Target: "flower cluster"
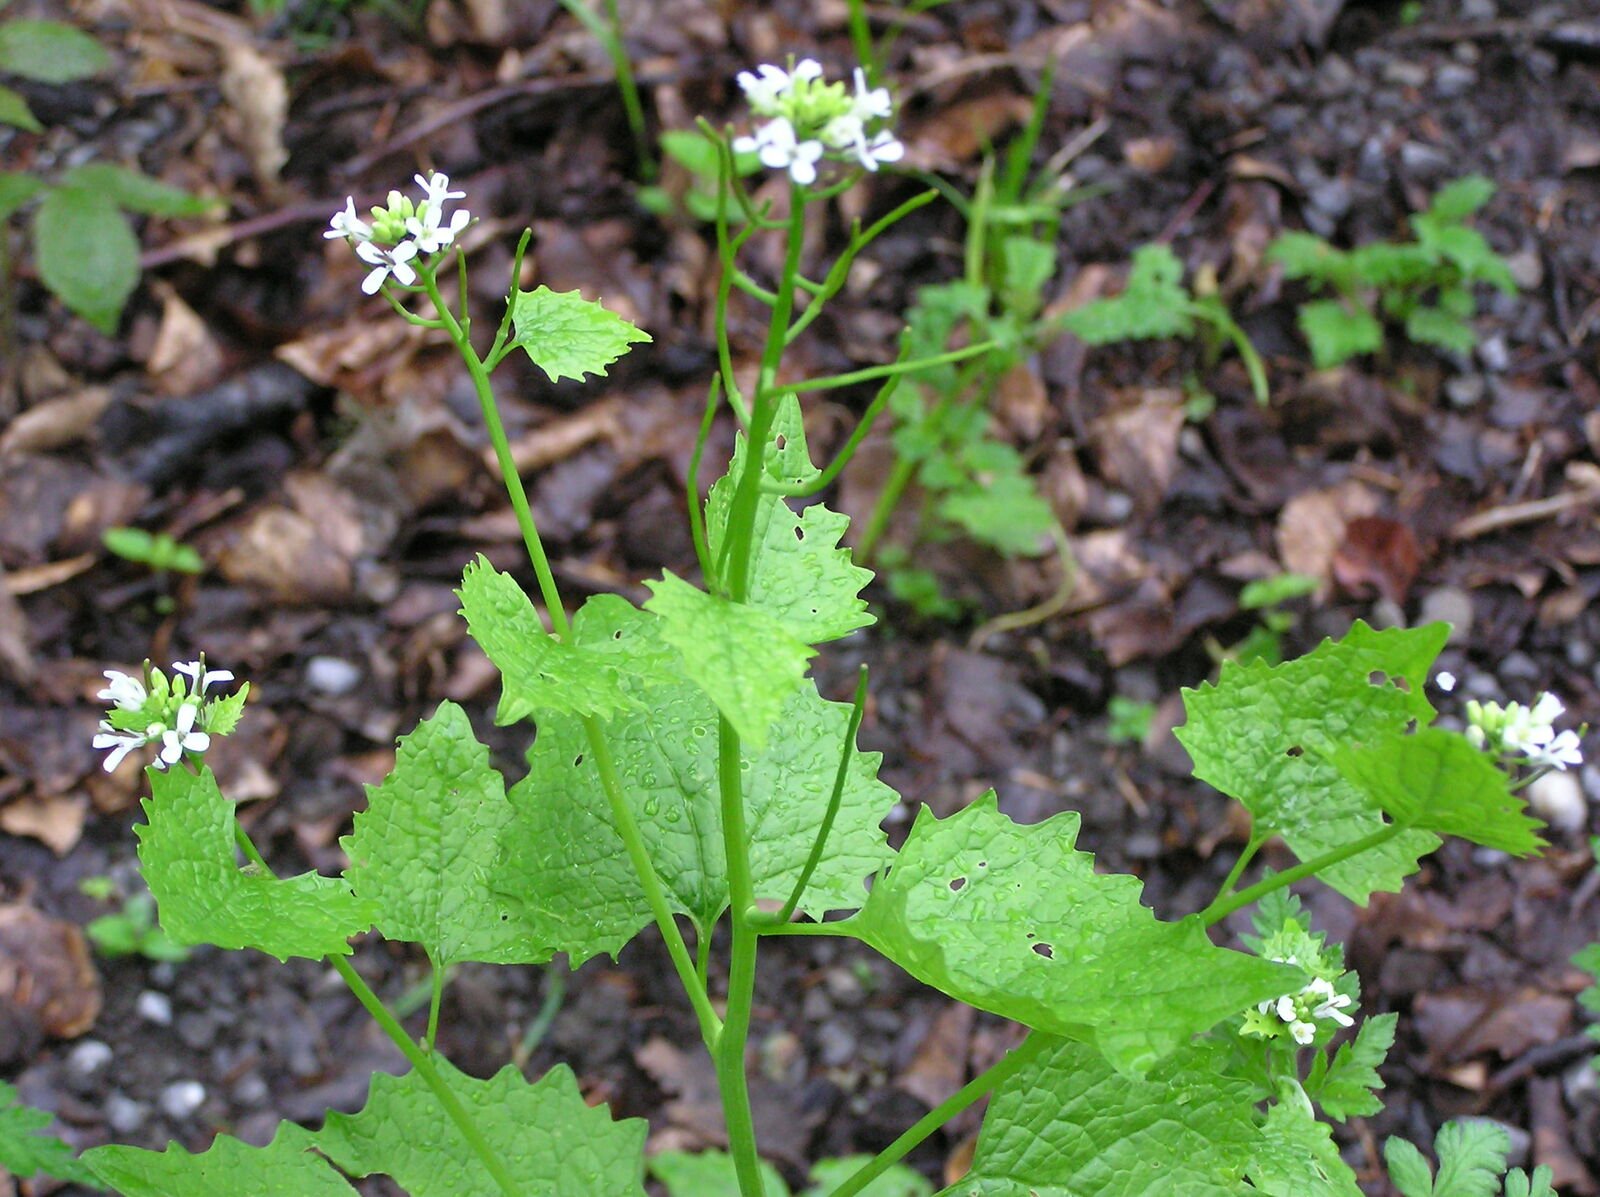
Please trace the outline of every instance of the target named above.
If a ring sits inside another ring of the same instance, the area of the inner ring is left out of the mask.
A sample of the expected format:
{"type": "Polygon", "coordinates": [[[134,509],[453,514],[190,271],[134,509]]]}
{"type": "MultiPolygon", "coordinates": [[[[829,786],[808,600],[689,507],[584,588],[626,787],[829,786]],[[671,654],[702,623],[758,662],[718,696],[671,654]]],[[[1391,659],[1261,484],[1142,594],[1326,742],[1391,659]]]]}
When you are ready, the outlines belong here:
{"type": "Polygon", "coordinates": [[[1515,702],[1503,705],[1493,702],[1468,701],[1465,708],[1469,725],[1464,733],[1474,745],[1501,757],[1517,758],[1529,767],[1543,770],[1553,768],[1562,770],[1582,763],[1579,732],[1568,730],[1556,733],[1553,722],[1564,713],[1565,707],[1554,695],[1546,692],[1530,707],[1515,702]]]}
{"type": "Polygon", "coordinates": [[[882,123],[892,116],[893,104],[887,88],[869,88],[864,70],[855,68],[853,96],[842,82],[824,83],[820,63],[806,58],[788,70],[766,63],[736,76],[753,112],[766,120],[752,135],[736,138],[732,148],[741,153],[755,152],[765,167],[787,170],[794,182],[807,186],[817,179],[817,163],[825,157],[856,160],[867,170],[876,171],[880,165],[900,160],[904,147],[882,123]]]}
{"type": "MultiPolygon", "coordinates": [[[[1323,977],[1316,977],[1296,994],[1283,995],[1275,1000],[1260,1002],[1256,1012],[1268,1025],[1273,1018],[1286,1029],[1294,1042],[1303,1046],[1311,1044],[1317,1035],[1317,1019],[1328,1020],[1342,1027],[1353,1026],[1353,1019],[1343,1011],[1355,1004],[1349,995],[1338,992],[1332,982],[1323,977]]],[[[1284,963],[1298,963],[1292,957],[1284,963]]],[[[1258,1025],[1256,1033],[1263,1033],[1258,1025]]]]}
{"type": "Polygon", "coordinates": [[[448,247],[471,221],[470,211],[458,209],[446,215],[450,201],[464,198],[466,193],[449,189],[449,177],[440,173],[413,176],[424,195],[417,202],[397,191],[390,191],[385,207],[372,207],[370,223],[357,214],[352,196],[347,198],[346,208],[332,216],[325,238],[346,240],[354,244],[357,256],[372,268],[363,283],[363,292],[374,295],[390,275],[405,287],[415,283],[417,275],[412,263],[418,254],[432,255],[448,247]]]}
{"type": "MultiPolygon", "coordinates": [[[[1297,993],[1286,993],[1282,997],[1259,1003],[1256,1008],[1245,1012],[1244,1032],[1265,1039],[1276,1039],[1286,1034],[1303,1048],[1317,1037],[1319,1018],[1346,1028],[1356,1021],[1344,1012],[1355,1005],[1355,1000],[1347,993],[1340,993],[1336,985],[1325,976],[1313,976],[1310,982],[1297,993]]],[[[1268,959],[1314,971],[1323,971],[1322,962],[1307,966],[1297,956],[1272,956],[1268,959]]]]}
{"type": "Polygon", "coordinates": [[[142,679],[112,669],[104,672],[109,684],[96,697],[113,705],[92,741],[93,748],[109,751],[103,766],[108,773],[114,771],[128,754],[150,743],[161,746],[154,764],[160,770],[178,762],[187,753],[202,753],[209,748],[212,736],[226,734],[237,725],[249,690],[248,683],[231,696],[207,698],[208,690],[234,680],[230,671],[207,669],[203,659],[173,664],[171,677],[146,663],[142,679]]]}

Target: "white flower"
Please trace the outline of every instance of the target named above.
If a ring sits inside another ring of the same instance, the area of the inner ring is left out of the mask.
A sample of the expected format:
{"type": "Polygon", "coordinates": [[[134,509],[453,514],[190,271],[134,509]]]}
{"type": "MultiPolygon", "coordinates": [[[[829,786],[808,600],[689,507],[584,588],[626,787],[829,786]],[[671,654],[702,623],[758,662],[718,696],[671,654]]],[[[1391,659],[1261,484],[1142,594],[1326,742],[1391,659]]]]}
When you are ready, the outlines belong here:
{"type": "Polygon", "coordinates": [[[1448,671],[1442,671],[1436,675],[1435,682],[1439,689],[1445,692],[1451,692],[1455,687],[1457,680],[1454,674],[1448,671]]]}
{"type": "Polygon", "coordinates": [[[469,211],[460,208],[453,214],[448,225],[440,225],[443,213],[442,205],[436,205],[431,198],[423,209],[421,219],[414,215],[406,220],[406,229],[421,252],[432,254],[450,245],[467,226],[472,218],[469,211]]]}
{"type": "Polygon", "coordinates": [[[796,83],[819,78],[823,70],[816,60],[804,59],[797,64],[791,72],[771,64],[760,64],[755,73],[744,71],[737,74],[737,81],[753,111],[762,116],[773,115],[778,109],[780,100],[786,98],[796,83]]]}
{"type": "MultiPolygon", "coordinates": [[[[176,763],[186,751],[203,752],[210,746],[210,736],[203,732],[194,731],[193,727],[198,713],[198,707],[191,703],[183,703],[179,709],[174,728],[161,730],[162,747],[156,764],[159,769],[176,763]]],[[[157,724],[149,728],[152,738],[161,725],[157,724]]]]}
{"type": "Polygon", "coordinates": [[[360,219],[356,212],[352,196],[347,198],[346,208],[342,211],[335,213],[331,219],[329,229],[325,231],[324,237],[328,239],[344,238],[362,242],[371,241],[373,234],[372,226],[360,219]]]}
{"type": "Polygon", "coordinates": [[[825,147],[819,140],[797,141],[793,127],[786,118],[778,117],[758,129],[754,137],[742,137],[735,140],[733,147],[736,152],[756,152],[763,165],[773,169],[787,169],[792,179],[803,185],[813,182],[817,175],[816,164],[822,157],[825,147]]]}
{"type": "Polygon", "coordinates": [[[904,155],[904,146],[890,131],[882,130],[870,141],[857,146],[858,157],[867,170],[876,171],[879,165],[899,161],[904,155]]]}
{"type": "Polygon", "coordinates": [[[110,702],[118,708],[127,711],[139,710],[145,705],[147,694],[145,687],[139,679],[115,670],[105,670],[104,675],[110,684],[96,695],[99,700],[110,702]]]}
{"type": "Polygon", "coordinates": [[[465,191],[449,191],[449,177],[443,173],[432,172],[426,178],[420,174],[414,175],[414,180],[426,193],[426,202],[430,207],[442,210],[448,200],[465,198],[465,191]]]}
{"type": "Polygon", "coordinates": [[[211,686],[234,681],[234,676],[232,672],[224,670],[211,670],[205,669],[202,662],[198,661],[174,663],[172,667],[174,672],[185,675],[191,679],[190,693],[192,697],[201,697],[211,686]]]}
{"type": "Polygon", "coordinates": [[[1353,1018],[1343,1013],[1344,1009],[1352,1005],[1352,999],[1347,995],[1337,993],[1331,982],[1321,978],[1316,978],[1306,986],[1303,994],[1314,1000],[1318,998],[1323,1000],[1311,1010],[1313,1018],[1328,1018],[1344,1027],[1353,1026],[1353,1018]]]}
{"type": "Polygon", "coordinates": [[[1284,995],[1277,1000],[1276,1007],[1276,1012],[1280,1020],[1286,1023],[1293,1023],[1298,1017],[1298,1011],[1294,995],[1284,995]]]}
{"type": "Polygon", "coordinates": [[[371,295],[376,293],[391,273],[402,285],[410,285],[415,282],[417,276],[415,271],[409,264],[419,251],[415,243],[404,241],[390,249],[385,249],[370,242],[364,242],[358,245],[356,251],[359,258],[374,268],[363,281],[362,289],[365,294],[371,295]]]}
{"type": "Polygon", "coordinates": [[[92,746],[98,750],[110,750],[103,767],[108,774],[114,772],[128,754],[146,743],[146,738],[143,734],[117,730],[109,721],[101,721],[99,733],[93,737],[92,746]]]}
{"type": "Polygon", "coordinates": [[[1308,1045],[1314,1040],[1316,1029],[1313,1023],[1301,1020],[1295,1020],[1290,1023],[1290,1033],[1294,1040],[1301,1045],[1308,1045]]]}
{"type": "Polygon", "coordinates": [[[856,96],[854,109],[856,117],[863,122],[873,119],[887,119],[892,115],[893,103],[888,89],[883,87],[869,89],[865,71],[858,66],[854,71],[854,80],[856,96]]]}
{"type": "Polygon", "coordinates": [[[1547,744],[1526,749],[1526,754],[1530,765],[1541,768],[1553,768],[1564,771],[1568,766],[1576,767],[1583,764],[1579,738],[1575,731],[1566,730],[1553,737],[1547,744]]]}

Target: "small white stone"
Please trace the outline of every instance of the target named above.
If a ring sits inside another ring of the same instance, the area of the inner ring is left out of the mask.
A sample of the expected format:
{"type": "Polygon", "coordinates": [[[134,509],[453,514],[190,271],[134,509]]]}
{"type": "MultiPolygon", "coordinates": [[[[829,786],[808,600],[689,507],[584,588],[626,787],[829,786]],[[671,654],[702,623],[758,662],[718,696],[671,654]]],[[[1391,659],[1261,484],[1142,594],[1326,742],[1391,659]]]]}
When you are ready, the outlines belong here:
{"type": "Polygon", "coordinates": [[[309,659],[306,668],[306,684],[313,690],[332,696],[339,696],[353,691],[361,682],[363,671],[356,665],[339,657],[320,655],[309,659]]]}
{"type": "Polygon", "coordinates": [[[191,1116],[204,1102],[206,1095],[206,1089],[200,1082],[192,1080],[180,1080],[172,1083],[163,1088],[159,1097],[159,1104],[163,1113],[173,1120],[182,1120],[191,1116]]]}
{"type": "Polygon", "coordinates": [[[67,1067],[75,1074],[82,1077],[89,1077],[98,1072],[110,1062],[113,1056],[112,1049],[102,1041],[87,1038],[74,1046],[67,1058],[67,1067]]]}
{"type": "Polygon", "coordinates": [[[149,1107],[120,1093],[114,1093],[105,1101],[104,1112],[108,1124],[113,1131],[121,1135],[130,1135],[140,1129],[148,1118],[149,1107]]]}
{"type": "Polygon", "coordinates": [[[1552,827],[1563,832],[1576,832],[1584,826],[1587,818],[1587,805],[1578,780],[1572,773],[1557,771],[1540,776],[1527,787],[1526,794],[1531,810],[1552,827]]]}
{"type": "Polygon", "coordinates": [[[161,1026],[168,1026],[172,1024],[173,1014],[171,1000],[167,995],[151,990],[145,990],[139,994],[136,1003],[136,1010],[139,1016],[146,1021],[161,1026]]]}

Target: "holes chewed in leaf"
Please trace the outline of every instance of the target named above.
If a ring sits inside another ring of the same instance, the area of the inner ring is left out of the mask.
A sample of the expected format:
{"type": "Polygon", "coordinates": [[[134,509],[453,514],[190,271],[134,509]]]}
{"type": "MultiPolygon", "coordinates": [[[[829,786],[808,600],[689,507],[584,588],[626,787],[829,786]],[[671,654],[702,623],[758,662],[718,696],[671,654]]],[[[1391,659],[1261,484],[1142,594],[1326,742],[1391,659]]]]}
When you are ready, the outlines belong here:
{"type": "Polygon", "coordinates": [[[949,887],[952,892],[959,892],[967,885],[967,879],[964,877],[959,877],[952,879],[949,883],[949,887]]]}
{"type": "Polygon", "coordinates": [[[1297,758],[1304,755],[1304,748],[1299,745],[1292,745],[1285,750],[1285,755],[1292,758],[1297,758]]]}
{"type": "Polygon", "coordinates": [[[1051,944],[1042,942],[1032,945],[1032,951],[1036,954],[1047,959],[1053,959],[1054,955],[1053,948],[1051,944]]]}

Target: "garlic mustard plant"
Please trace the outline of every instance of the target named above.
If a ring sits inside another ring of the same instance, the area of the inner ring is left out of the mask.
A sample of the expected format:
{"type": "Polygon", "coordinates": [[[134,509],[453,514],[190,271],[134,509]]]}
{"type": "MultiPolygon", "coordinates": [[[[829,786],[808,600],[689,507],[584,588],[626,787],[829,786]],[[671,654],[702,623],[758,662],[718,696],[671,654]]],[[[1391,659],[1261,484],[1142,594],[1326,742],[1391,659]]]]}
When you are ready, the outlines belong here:
{"type": "MultiPolygon", "coordinates": [[[[807,1194],[928,1193],[902,1160],[952,1118],[989,1099],[969,1168],[941,1197],[1036,1193],[1361,1196],[1328,1123],[1376,1113],[1395,1014],[1359,1014],[1358,980],[1287,888],[1316,878],[1357,902],[1400,887],[1447,835],[1522,857],[1543,846],[1511,776],[1532,749],[1567,759],[1551,703],[1479,716],[1473,738],[1437,725],[1425,687],[1449,628],[1353,628],[1295,661],[1225,661],[1216,680],[1186,691],[1182,739],[1198,777],[1242,804],[1251,830],[1213,901],[1198,913],[1152,911],[1136,878],[1099,871],[1074,811],[1019,825],[988,795],[942,818],[922,805],[898,849],[883,828],[903,799],[879,778],[880,756],[857,747],[869,687],[863,670],[850,703],[826,700],[808,671],[826,645],[872,624],[845,517],[820,501],[880,415],[897,378],[990,353],[986,341],[804,378],[784,357],[843,286],[860,251],[933,195],[918,195],[850,234],[831,261],[807,241],[808,213],[887,160],[889,100],[858,76],[853,92],[808,60],[740,78],[788,194],[759,204],[741,185],[732,133],[702,124],[720,163],[715,229],[717,358],[684,495],[695,566],[645,580],[646,602],[601,593],[571,607],[552,568],[502,423],[493,374],[518,351],[553,379],[595,376],[649,335],[581,294],[522,289],[523,234],[493,336],[478,336],[465,303],[464,196],[435,174],[364,219],[349,201],[327,230],[375,267],[364,283],[403,319],[449,339],[472,381],[538,595],[482,557],[465,564],[458,595],[467,630],[501,675],[496,721],[530,742],[525,775],[508,785],[461,707],[445,701],[399,742],[393,766],[340,842],[349,863],[339,875],[278,876],[238,821],[203,753],[243,712],[246,688],[218,697],[231,678],[199,661],[107,677],[101,747],[113,767],[135,749],[158,745],[137,837],[141,869],[172,941],[325,961],[405,1058],[407,1072],[375,1075],[360,1112],[329,1112],[316,1130],[286,1124],[264,1148],[221,1134],[204,1154],[104,1145],[75,1158],[0,1088],[0,1159],[139,1197],[255,1192],[268,1197],[350,1197],[353,1181],[381,1173],[414,1197],[645,1197],[644,1123],[589,1104],[565,1065],[531,1081],[514,1065],[484,1079],[460,1071],[437,1050],[444,978],[459,963],[526,964],[614,955],[645,930],[660,936],[718,1080],[728,1151],[658,1156],[649,1168],[670,1197],[788,1197],[792,1181],[760,1156],[747,1076],[759,961],[777,937],[849,938],[947,996],[1017,1024],[1016,1043],[874,1156],[817,1162],[807,1194]],[[408,1026],[350,963],[355,938],[412,943],[433,976],[426,1020],[408,1026]],[[817,462],[807,441],[803,395],[877,385],[857,427],[830,461],[817,462]],[[718,418],[734,425],[732,454],[706,493],[698,478],[718,418]],[[753,311],[765,325],[754,372],[735,369],[734,335],[753,311]],[[780,266],[759,278],[742,251],[757,236],[775,240],[780,266]],[[848,167],[840,179],[815,186],[824,157],[848,167]],[[1249,910],[1253,930],[1228,936],[1229,917],[1249,910]],[[1270,841],[1278,868],[1256,867],[1270,841]]],[[[1455,1156],[1493,1160],[1495,1144],[1451,1135],[1455,1156]]],[[[1402,1191],[1424,1193],[1405,1148],[1394,1148],[1402,1191]]]]}
{"type": "Polygon", "coordinates": [[[1465,705],[1469,725],[1465,733],[1470,742],[1492,754],[1541,771],[1552,769],[1562,770],[1582,764],[1580,732],[1572,730],[1557,732],[1554,725],[1566,708],[1555,695],[1547,692],[1541,694],[1531,707],[1514,702],[1503,705],[1493,702],[1470,701],[1465,705]]]}

